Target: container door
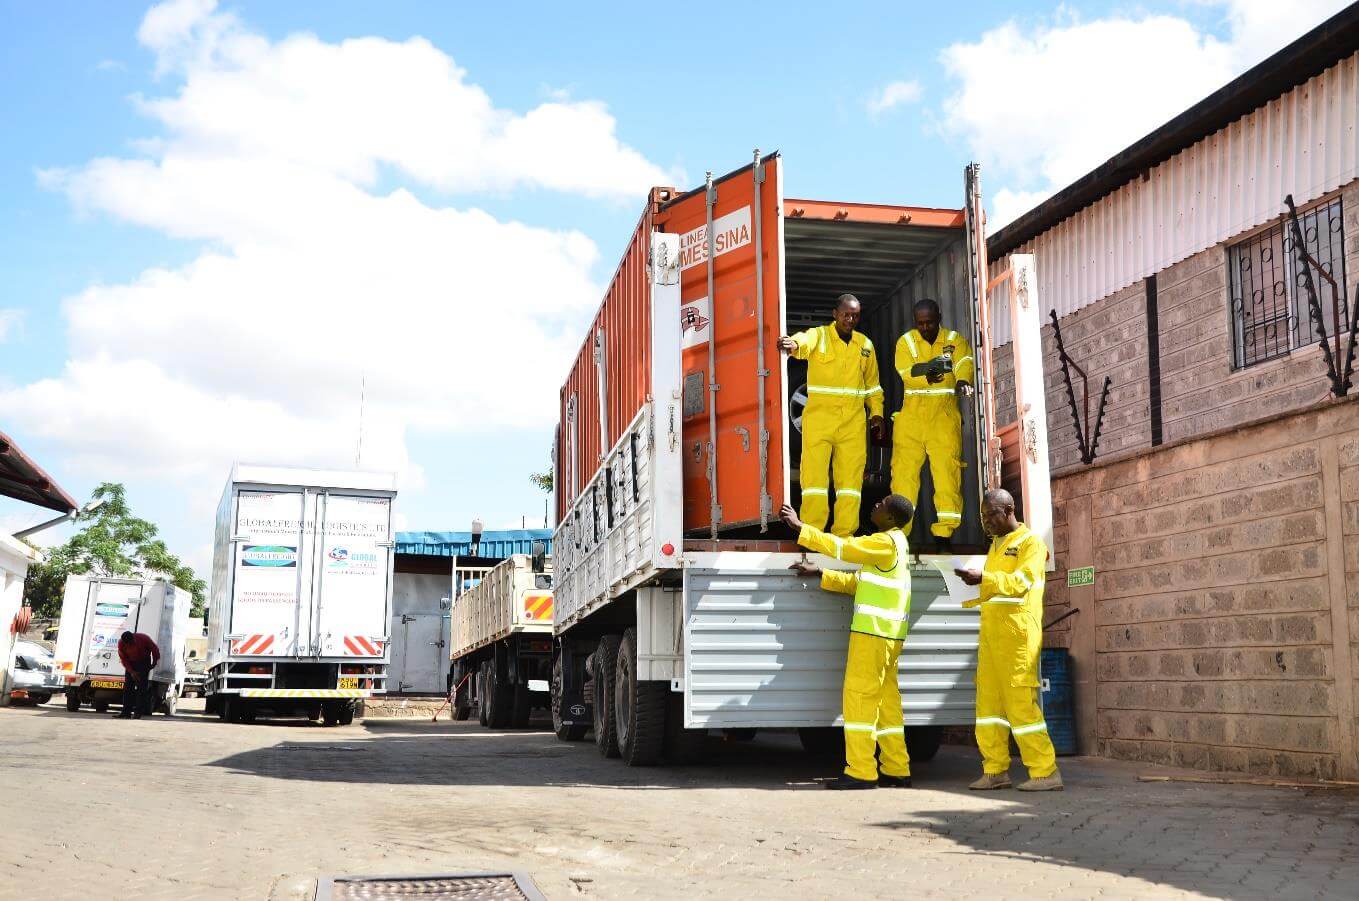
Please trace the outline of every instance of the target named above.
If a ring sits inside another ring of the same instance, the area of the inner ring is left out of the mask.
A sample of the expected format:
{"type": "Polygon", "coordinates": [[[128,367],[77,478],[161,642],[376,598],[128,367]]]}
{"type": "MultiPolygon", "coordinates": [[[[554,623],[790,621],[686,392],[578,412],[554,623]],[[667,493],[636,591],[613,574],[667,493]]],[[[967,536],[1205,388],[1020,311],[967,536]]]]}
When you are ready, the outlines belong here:
{"type": "Polygon", "coordinates": [[[235,548],[233,595],[227,630],[231,636],[229,653],[234,656],[278,657],[306,654],[305,593],[303,549],[303,515],[304,495],[300,492],[241,491],[238,496],[236,528],[233,537],[235,548]]]}
{"type": "Polygon", "coordinates": [[[123,676],[124,670],[117,652],[117,645],[123,631],[139,631],[143,586],[139,584],[93,581],[89,583],[90,601],[87,607],[85,634],[87,638],[87,673],[92,676],[123,676]]]}
{"type": "Polygon", "coordinates": [[[322,657],[384,658],[388,639],[391,566],[391,499],[328,493],[321,496],[318,514],[316,619],[313,631],[322,657]]]}
{"type": "Polygon", "coordinates": [[[979,464],[976,473],[979,499],[989,488],[1000,487],[1002,452],[996,435],[995,376],[992,360],[988,264],[986,251],[984,211],[980,180],[980,167],[974,163],[965,168],[965,232],[968,287],[972,302],[974,364],[980,373],[975,383],[979,389],[975,396],[978,427],[975,434],[979,464]]]}
{"type": "Polygon", "coordinates": [[[711,182],[709,186],[670,202],[656,217],[658,230],[680,235],[684,517],[686,531],[712,534],[736,528],[767,525],[786,495],[784,388],[776,341],[783,327],[782,195],[781,160],[777,154],[711,182]]]}

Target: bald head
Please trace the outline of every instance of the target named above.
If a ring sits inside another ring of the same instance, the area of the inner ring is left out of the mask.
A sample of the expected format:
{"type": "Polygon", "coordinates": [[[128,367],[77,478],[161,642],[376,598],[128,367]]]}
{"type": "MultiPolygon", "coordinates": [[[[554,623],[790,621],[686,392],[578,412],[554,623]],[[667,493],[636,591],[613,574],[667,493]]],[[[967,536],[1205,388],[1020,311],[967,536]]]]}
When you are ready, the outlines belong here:
{"type": "Polygon", "coordinates": [[[1019,523],[1015,515],[1015,502],[1011,493],[1004,489],[996,488],[984,493],[982,505],[982,522],[987,533],[994,537],[1006,535],[1018,528],[1019,523]]]}

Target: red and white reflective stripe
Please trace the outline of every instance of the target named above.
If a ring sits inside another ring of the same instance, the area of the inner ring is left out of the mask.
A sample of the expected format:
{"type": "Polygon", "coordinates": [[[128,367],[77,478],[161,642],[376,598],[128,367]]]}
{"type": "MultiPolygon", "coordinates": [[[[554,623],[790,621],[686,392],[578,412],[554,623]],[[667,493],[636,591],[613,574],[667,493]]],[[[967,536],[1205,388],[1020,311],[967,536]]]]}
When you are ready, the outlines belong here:
{"type": "Polygon", "coordinates": [[[241,639],[234,640],[232,654],[237,655],[262,655],[268,653],[274,645],[275,636],[268,634],[254,634],[241,639]]]}
{"type": "Polygon", "coordinates": [[[343,643],[346,654],[353,656],[369,656],[378,657],[382,656],[383,641],[369,638],[364,636],[353,635],[343,637],[343,643]]]}

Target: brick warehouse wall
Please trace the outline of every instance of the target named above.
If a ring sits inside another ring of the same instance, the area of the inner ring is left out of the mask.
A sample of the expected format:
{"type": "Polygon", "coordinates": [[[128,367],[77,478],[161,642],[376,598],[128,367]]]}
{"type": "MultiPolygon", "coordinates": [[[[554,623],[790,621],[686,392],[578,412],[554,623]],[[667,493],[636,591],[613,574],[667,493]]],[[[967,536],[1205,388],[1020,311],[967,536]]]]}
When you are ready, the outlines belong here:
{"type": "Polygon", "coordinates": [[[1352,398],[1254,426],[1146,453],[1057,480],[1053,498],[1060,529],[1049,598],[1049,619],[1073,605],[1081,609],[1049,643],[1072,646],[1083,690],[1077,695],[1084,751],[1108,756],[1208,769],[1315,778],[1353,778],[1356,774],[1355,676],[1359,673],[1359,451],[1359,399],[1352,398]],[[1097,582],[1090,588],[1066,589],[1066,568],[1094,564],[1097,582]]]}

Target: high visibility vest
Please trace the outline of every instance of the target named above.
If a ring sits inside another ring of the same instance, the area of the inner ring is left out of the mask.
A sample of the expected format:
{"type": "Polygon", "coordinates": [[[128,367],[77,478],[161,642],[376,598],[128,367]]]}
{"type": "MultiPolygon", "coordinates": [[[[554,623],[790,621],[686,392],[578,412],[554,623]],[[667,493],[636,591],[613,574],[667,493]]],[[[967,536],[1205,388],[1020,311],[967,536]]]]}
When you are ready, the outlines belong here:
{"type": "Polygon", "coordinates": [[[860,570],[854,599],[854,613],[850,630],[893,640],[904,640],[907,633],[911,594],[907,538],[901,529],[891,529],[886,533],[892,540],[896,548],[896,556],[890,568],[882,568],[869,564],[860,570]]]}

